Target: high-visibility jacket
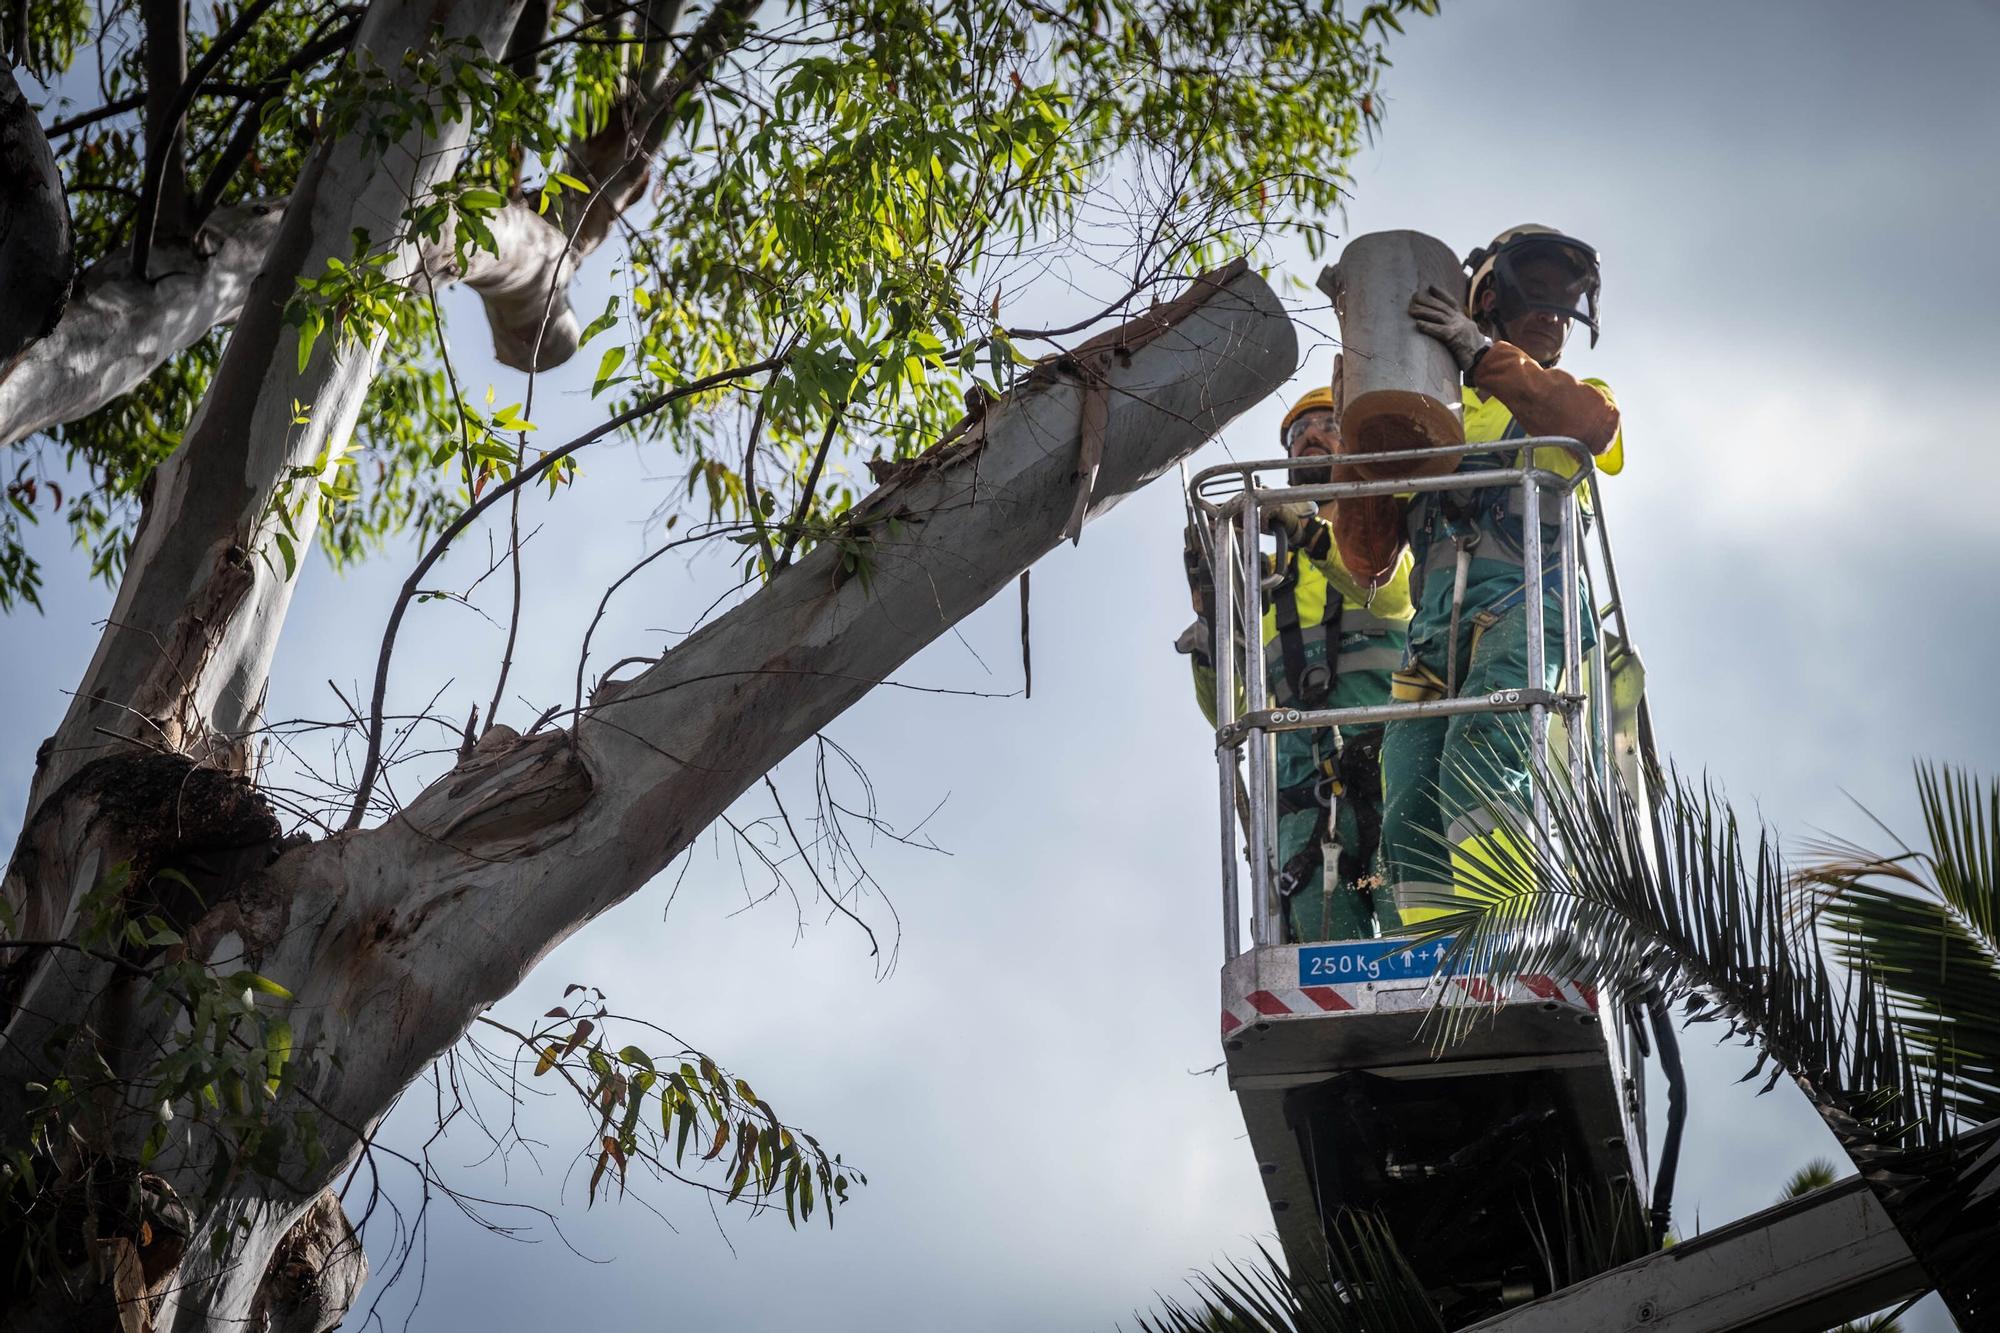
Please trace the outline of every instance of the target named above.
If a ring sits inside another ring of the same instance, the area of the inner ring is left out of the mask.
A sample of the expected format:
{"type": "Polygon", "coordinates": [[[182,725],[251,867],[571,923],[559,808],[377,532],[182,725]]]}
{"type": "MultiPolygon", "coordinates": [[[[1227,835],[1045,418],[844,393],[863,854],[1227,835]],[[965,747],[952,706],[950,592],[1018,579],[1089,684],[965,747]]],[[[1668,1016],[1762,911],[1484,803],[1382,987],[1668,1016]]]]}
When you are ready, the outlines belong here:
{"type": "MultiPolygon", "coordinates": [[[[1357,581],[1341,562],[1325,519],[1311,518],[1302,550],[1292,551],[1279,586],[1266,593],[1261,632],[1268,695],[1275,705],[1326,706],[1322,701],[1297,698],[1292,679],[1300,663],[1286,664],[1286,629],[1295,616],[1298,634],[1294,646],[1302,653],[1308,670],[1327,660],[1328,602],[1339,598],[1338,643],[1334,655],[1337,679],[1364,672],[1380,672],[1386,699],[1386,674],[1400,663],[1403,651],[1403,632],[1413,612],[1410,594],[1411,556],[1405,551],[1390,578],[1372,591],[1357,581]]],[[[1176,646],[1194,657],[1196,686],[1204,712],[1213,722],[1212,628],[1198,621],[1176,646]]]]}

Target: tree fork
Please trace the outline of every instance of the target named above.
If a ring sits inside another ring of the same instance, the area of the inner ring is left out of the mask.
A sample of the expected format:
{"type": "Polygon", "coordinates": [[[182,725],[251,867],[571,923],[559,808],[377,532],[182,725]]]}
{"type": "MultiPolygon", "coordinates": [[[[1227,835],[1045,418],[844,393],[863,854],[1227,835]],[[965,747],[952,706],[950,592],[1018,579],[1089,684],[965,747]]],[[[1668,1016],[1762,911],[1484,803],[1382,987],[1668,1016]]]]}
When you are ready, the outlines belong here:
{"type": "MultiPolygon", "coordinates": [[[[387,824],[261,855],[226,895],[246,914],[235,924],[210,913],[188,942],[218,968],[246,959],[291,992],[273,1014],[289,1022],[299,1071],[271,1104],[269,1118],[316,1117],[318,1154],[290,1145],[274,1172],[233,1167],[216,1133],[195,1134],[153,1168],[189,1209],[195,1238],[228,1221],[234,1241],[219,1258],[205,1243],[190,1244],[158,1314],[160,1328],[195,1330],[272,1309],[274,1274],[298,1275],[285,1246],[309,1248],[325,1273],[342,1247],[288,1240],[357,1157],[396,1096],[459,1038],[482,1009],[512,991],[547,951],[597,914],[637,891],[775,763],[1056,544],[1076,503],[1085,399],[1104,394],[1103,460],[1085,507],[1093,517],[1162,473],[1292,373],[1296,336],[1269,287],[1239,265],[1199,280],[1187,295],[1095,340],[1084,350],[1101,375],[1068,356],[1044,363],[955,440],[914,461],[857,506],[839,532],[634,680],[601,691],[570,730],[518,736],[501,727],[387,824]],[[871,567],[867,580],[842,576],[843,557],[859,553],[871,567]]],[[[95,880],[77,857],[90,843],[95,787],[81,776],[46,799],[9,871],[9,896],[35,895],[39,920],[74,923],[76,902],[95,880]]],[[[114,965],[92,958],[56,969],[44,959],[34,1008],[54,1022],[100,1012],[126,1052],[171,1045],[172,1028],[112,985],[114,965]]],[[[361,1279],[345,1269],[304,1284],[320,1303],[312,1319],[330,1320],[361,1279]]],[[[136,1157],[143,1117],[107,1122],[106,1156],[136,1157]]],[[[44,1300],[29,1315],[0,1317],[6,1333],[51,1315],[44,1300]]],[[[322,1238],[339,1230],[326,1219],[303,1224],[322,1238]]]]}

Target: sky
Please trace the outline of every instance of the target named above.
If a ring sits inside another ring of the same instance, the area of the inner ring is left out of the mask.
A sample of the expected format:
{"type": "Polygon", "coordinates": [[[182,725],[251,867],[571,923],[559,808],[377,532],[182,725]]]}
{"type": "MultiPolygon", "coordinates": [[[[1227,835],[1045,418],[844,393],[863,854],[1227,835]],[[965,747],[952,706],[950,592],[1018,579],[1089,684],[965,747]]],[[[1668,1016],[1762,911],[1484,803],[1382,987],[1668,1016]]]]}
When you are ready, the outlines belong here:
{"type": "MultiPolygon", "coordinates": [[[[718,1057],[869,1176],[831,1231],[721,1214],[677,1188],[588,1208],[571,1153],[590,1130],[559,1102],[532,1100],[523,1122],[547,1147],[499,1162],[464,1121],[432,1153],[455,1186],[555,1212],[505,1240],[435,1201],[413,1267],[386,1283],[387,1234],[375,1236],[377,1310],[390,1327],[534,1330],[580,1321],[751,1328],[1109,1329],[1199,1268],[1252,1255],[1273,1231],[1216,1046],[1217,858],[1210,744],[1172,641],[1187,620],[1177,496],[1166,482],[1133,499],[1034,570],[1032,699],[1021,699],[1016,599],[1006,593],[897,674],[911,689],[879,689],[827,730],[865,766],[884,818],[942,850],[876,840],[866,917],[898,941],[887,975],[851,924],[771,898],[724,839],[706,838],[668,874],[555,951],[500,1013],[530,1019],[583,980],[718,1057]]],[[[1450,1],[1392,45],[1384,127],[1358,160],[1342,235],[1411,226],[1465,251],[1512,223],[1542,221],[1596,244],[1604,261],[1603,342],[1574,341],[1564,364],[1610,381],[1624,410],[1628,465],[1603,496],[1663,748],[1793,835],[1875,833],[1859,806],[1913,830],[1910,762],[1920,756],[1993,769],[2000,727],[1991,699],[2000,470],[1981,428],[2000,290],[1989,254],[2000,229],[1999,7],[1963,0],[1904,5],[1450,1]]],[[[514,723],[564,690],[593,593],[642,554],[669,469],[632,448],[592,458],[575,495],[541,513],[514,723]]],[[[1684,1233],[1766,1206],[1795,1167],[1838,1150],[1796,1092],[1736,1085],[1750,1057],[1686,1035],[1694,1088],[1675,1216],[1684,1233]]],[[[12,837],[35,744],[52,729],[111,599],[49,533],[47,614],[1,624],[15,704],[0,717],[0,836],[12,837]]],[[[312,713],[368,671],[382,618],[410,557],[402,550],[346,575],[308,569],[273,679],[271,716],[312,713]]],[[[450,680],[445,713],[489,692],[499,633],[465,611],[427,603],[405,631],[395,687],[413,705],[450,680]]],[[[719,562],[663,563],[615,605],[599,640],[636,654],[692,623],[727,578],[719,562]]],[[[1305,360],[1295,385],[1243,416],[1195,461],[1269,455],[1285,401],[1328,376],[1333,347],[1310,287],[1297,293],[1305,360]]],[[[407,1150],[426,1134],[433,1099],[424,1087],[392,1116],[384,1140],[407,1150]]],[[[593,419],[574,393],[538,416],[553,437],[593,419]]],[[[780,767],[779,788],[808,799],[811,753],[780,767]]],[[[1317,270],[1300,249],[1277,251],[1277,269],[1308,284],[1317,270]]],[[[473,361],[505,394],[511,373],[473,361]]],[[[1926,1308],[1911,1327],[1950,1327],[1926,1308]]]]}

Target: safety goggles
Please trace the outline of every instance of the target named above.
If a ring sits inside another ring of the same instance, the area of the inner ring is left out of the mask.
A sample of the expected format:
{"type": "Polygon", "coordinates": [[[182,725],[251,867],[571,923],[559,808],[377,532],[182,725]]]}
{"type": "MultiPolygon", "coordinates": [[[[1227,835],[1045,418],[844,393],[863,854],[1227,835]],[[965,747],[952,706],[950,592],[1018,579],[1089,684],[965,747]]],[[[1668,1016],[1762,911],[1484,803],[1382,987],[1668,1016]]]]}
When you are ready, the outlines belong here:
{"type": "Polygon", "coordinates": [[[1283,442],[1286,454],[1291,457],[1300,442],[1308,433],[1318,432],[1332,436],[1329,447],[1338,439],[1338,416],[1329,408],[1314,408],[1296,417],[1285,430],[1283,442]]]}

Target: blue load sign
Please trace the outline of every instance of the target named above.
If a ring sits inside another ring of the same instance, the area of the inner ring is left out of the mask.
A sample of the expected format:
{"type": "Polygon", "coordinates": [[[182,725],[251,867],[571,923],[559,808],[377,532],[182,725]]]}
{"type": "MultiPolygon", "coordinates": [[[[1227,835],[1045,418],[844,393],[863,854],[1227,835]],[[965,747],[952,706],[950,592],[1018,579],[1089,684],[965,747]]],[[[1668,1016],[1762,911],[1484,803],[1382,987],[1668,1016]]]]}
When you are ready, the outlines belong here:
{"type": "Polygon", "coordinates": [[[1412,948],[1396,949],[1388,939],[1301,946],[1298,955],[1301,987],[1380,981],[1421,980],[1437,975],[1452,937],[1443,937],[1412,948]]]}

